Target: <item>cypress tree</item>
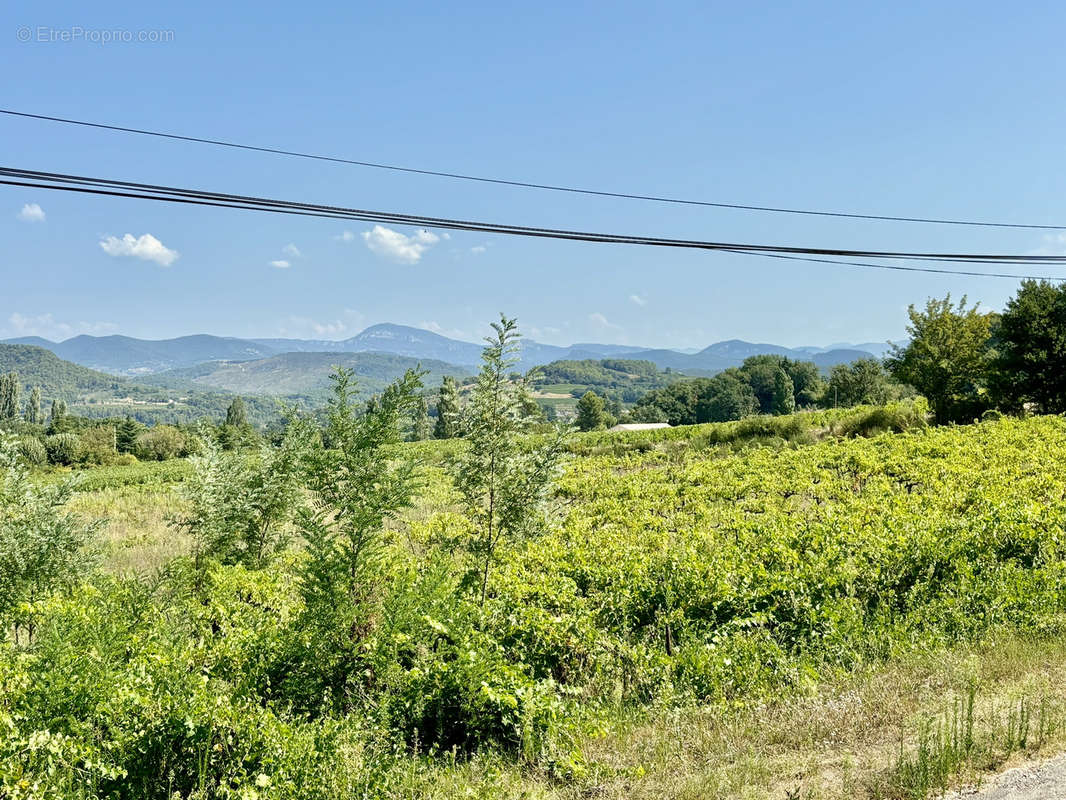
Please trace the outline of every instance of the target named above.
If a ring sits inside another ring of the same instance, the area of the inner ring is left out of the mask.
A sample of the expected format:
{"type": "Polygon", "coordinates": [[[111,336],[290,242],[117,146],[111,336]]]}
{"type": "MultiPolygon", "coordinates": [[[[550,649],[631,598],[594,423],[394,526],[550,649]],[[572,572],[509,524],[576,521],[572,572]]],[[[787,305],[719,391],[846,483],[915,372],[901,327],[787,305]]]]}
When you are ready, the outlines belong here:
{"type": "Polygon", "coordinates": [[[458,435],[459,400],[457,387],[454,379],[450,376],[445,376],[439,392],[437,407],[437,419],[434,429],[434,436],[438,439],[449,439],[458,435]]]}
{"type": "Polygon", "coordinates": [[[245,404],[242,397],[237,397],[232,402],[227,409],[225,425],[241,428],[247,424],[247,413],[245,404]]]}
{"type": "Polygon", "coordinates": [[[64,400],[57,398],[53,400],[51,411],[51,417],[48,432],[51,434],[65,432],[70,426],[66,419],[67,407],[64,400]]]}
{"type": "Polygon", "coordinates": [[[40,386],[35,386],[31,392],[28,406],[26,414],[26,420],[32,424],[42,424],[43,418],[41,407],[41,391],[40,386]]]}
{"type": "Polygon", "coordinates": [[[0,377],[0,421],[13,420],[20,418],[20,402],[21,386],[17,372],[12,371],[0,377]]]}

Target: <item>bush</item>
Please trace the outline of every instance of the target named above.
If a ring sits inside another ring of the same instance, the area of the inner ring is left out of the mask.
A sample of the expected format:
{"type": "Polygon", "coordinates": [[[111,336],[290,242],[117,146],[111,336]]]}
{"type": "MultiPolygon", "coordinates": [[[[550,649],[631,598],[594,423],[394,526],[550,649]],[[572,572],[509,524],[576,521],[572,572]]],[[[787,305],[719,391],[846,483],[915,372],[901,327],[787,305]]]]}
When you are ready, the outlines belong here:
{"type": "Polygon", "coordinates": [[[838,435],[847,437],[858,436],[868,437],[889,432],[897,433],[926,427],[928,423],[929,410],[927,402],[922,398],[911,401],[905,401],[881,407],[863,408],[852,413],[837,422],[833,432],[838,435]]]}
{"type": "Polygon", "coordinates": [[[90,428],[81,433],[79,438],[80,442],[79,458],[82,463],[97,465],[104,465],[112,463],[117,456],[115,427],[110,425],[103,425],[90,428]]]}
{"type": "Polygon", "coordinates": [[[49,462],[58,465],[71,465],[78,461],[80,454],[80,439],[76,434],[68,433],[59,433],[46,437],[45,446],[49,462]]]}
{"type": "Polygon", "coordinates": [[[38,438],[32,437],[23,437],[18,444],[18,453],[26,465],[33,467],[43,466],[48,463],[48,454],[44,445],[38,438]]]}
{"type": "Polygon", "coordinates": [[[135,455],[140,459],[162,461],[179,456],[186,447],[185,436],[175,427],[168,425],[158,425],[139,435],[136,440],[135,455]]]}

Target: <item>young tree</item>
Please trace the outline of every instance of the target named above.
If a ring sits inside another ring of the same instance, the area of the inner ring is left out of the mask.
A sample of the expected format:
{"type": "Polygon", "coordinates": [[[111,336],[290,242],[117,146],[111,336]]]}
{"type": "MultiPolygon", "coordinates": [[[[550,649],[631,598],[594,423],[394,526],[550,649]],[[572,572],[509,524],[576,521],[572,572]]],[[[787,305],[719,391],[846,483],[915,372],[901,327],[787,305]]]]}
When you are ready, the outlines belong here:
{"type": "Polygon", "coordinates": [[[0,443],[0,622],[15,625],[16,640],[20,626],[33,638],[33,623],[18,615],[17,608],[22,602],[31,603],[75,581],[92,566],[93,558],[89,546],[98,527],[98,523],[87,523],[64,508],[75,490],[75,481],[41,485],[30,480],[28,470],[19,457],[17,439],[5,438],[0,443]]]}
{"type": "Polygon", "coordinates": [[[360,414],[354,400],[353,372],[341,368],[333,377],[334,384],[325,434],[331,448],[315,450],[308,458],[308,487],[313,493],[313,506],[302,510],[296,520],[306,542],[307,558],[302,577],[302,593],[313,624],[321,626],[325,637],[339,637],[335,643],[346,652],[344,672],[354,668],[357,642],[372,618],[371,605],[379,589],[380,564],[385,548],[383,523],[410,504],[416,484],[416,463],[397,456],[394,446],[401,438],[400,428],[417,404],[417,393],[421,386],[421,375],[411,370],[389,387],[366,413],[360,414]]]}
{"type": "Polygon", "coordinates": [[[290,411],[284,436],[276,447],[263,443],[254,457],[235,456],[245,461],[245,478],[238,488],[243,512],[239,520],[239,531],[241,538],[241,561],[252,568],[261,568],[287,544],[287,526],[299,516],[303,507],[302,482],[304,467],[316,433],[309,420],[296,416],[295,411],[290,411]]]}
{"type": "Polygon", "coordinates": [[[434,430],[434,437],[438,439],[448,439],[459,435],[459,416],[460,412],[458,391],[455,379],[450,376],[445,376],[439,391],[437,406],[437,418],[434,430]]]}
{"type": "Polygon", "coordinates": [[[0,422],[17,420],[21,415],[21,405],[20,401],[21,389],[21,383],[17,372],[13,371],[0,376],[0,422]]]}
{"type": "Polygon", "coordinates": [[[904,347],[894,345],[885,365],[897,381],[911,385],[927,398],[937,424],[971,419],[981,413],[988,403],[987,387],[991,357],[990,339],[992,315],[978,312],[978,305],[967,308],[965,295],[956,306],[948,295],[944,300],[929,299],[923,311],[910,306],[908,312],[910,323],[907,329],[911,341],[904,347]]]}
{"type": "Polygon", "coordinates": [[[473,549],[478,567],[481,605],[485,603],[490,572],[500,541],[513,541],[536,530],[543,518],[543,505],[560,461],[566,433],[565,428],[558,428],[545,445],[522,440],[527,422],[523,410],[527,404],[528,392],[523,380],[510,378],[508,373],[516,363],[519,334],[516,321],[502,316],[499,323],[492,324],[495,335],[486,339],[487,345],[482,354],[482,366],[464,415],[464,429],[470,445],[455,464],[455,482],[468,512],[479,533],[473,549]]]}
{"type": "Polygon", "coordinates": [[[301,491],[302,465],[308,451],[313,429],[308,422],[292,415],[279,446],[262,445],[253,457],[225,451],[207,427],[202,428],[198,436],[199,454],[190,458],[194,472],[183,488],[188,510],[171,522],[174,526],[187,532],[192,540],[194,568],[200,582],[209,562],[242,563],[253,569],[263,568],[286,543],[286,525],[295,518],[302,504],[301,491]]]}
{"type": "Polygon", "coordinates": [[[125,419],[116,426],[116,448],[119,453],[134,453],[136,449],[138,436],[146,430],[145,426],[140,423],[128,415],[125,419]]]}
{"type": "Polygon", "coordinates": [[[31,392],[26,412],[26,421],[32,424],[38,425],[43,423],[44,419],[41,407],[42,398],[40,386],[34,386],[31,392]]]}
{"type": "Polygon", "coordinates": [[[582,431],[590,431],[605,428],[608,416],[606,412],[604,400],[592,391],[590,390],[584,393],[577,403],[576,425],[582,431]]]}
{"type": "Polygon", "coordinates": [[[1061,413],[1066,411],[1066,287],[1054,285],[1046,281],[1027,280],[1023,282],[1015,297],[1011,299],[999,320],[995,333],[997,354],[993,366],[993,385],[996,395],[1006,406],[1017,408],[1028,402],[1035,403],[1043,413],[1061,413]]]}

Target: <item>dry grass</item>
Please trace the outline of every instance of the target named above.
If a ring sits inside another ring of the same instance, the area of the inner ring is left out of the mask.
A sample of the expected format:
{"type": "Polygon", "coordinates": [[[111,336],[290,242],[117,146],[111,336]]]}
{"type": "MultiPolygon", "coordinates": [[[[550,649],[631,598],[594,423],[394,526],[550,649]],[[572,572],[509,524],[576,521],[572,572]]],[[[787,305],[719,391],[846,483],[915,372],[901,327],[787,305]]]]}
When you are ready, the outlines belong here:
{"type": "MultiPolygon", "coordinates": [[[[912,657],[881,668],[847,676],[813,694],[734,712],[688,710],[666,713],[653,720],[615,727],[587,743],[584,750],[594,768],[586,785],[561,790],[558,796],[612,798],[816,798],[823,799],[894,796],[893,780],[903,738],[910,753],[922,719],[949,716],[955,699],[966,695],[971,685],[977,687],[977,733],[989,740],[980,760],[959,779],[972,779],[978,771],[999,767],[1020,754],[995,749],[1007,709],[1023,698],[1034,704],[1045,702],[1060,715],[1066,704],[1066,642],[1006,638],[980,648],[964,648],[912,657]]],[[[1042,743],[1045,751],[1066,745],[1060,727],[1042,743]]]]}
{"type": "Polygon", "coordinates": [[[588,763],[587,773],[569,781],[522,769],[488,753],[450,767],[413,765],[400,794],[414,798],[550,798],[554,800],[642,800],[705,800],[722,799],[833,800],[911,797],[896,781],[901,739],[910,758],[923,720],[950,717],[954,701],[976,686],[976,759],[966,764],[953,782],[973,782],[988,771],[1066,747],[1062,724],[1066,717],[1066,642],[1027,640],[1010,636],[985,646],[918,655],[875,669],[845,676],[804,696],[734,711],[690,709],[666,711],[649,718],[616,721],[579,743],[588,763]],[[1007,712],[1023,698],[1054,710],[1058,724],[1036,749],[1034,735],[1028,748],[1000,748],[1007,712]]]}
{"type": "Polygon", "coordinates": [[[179,486],[173,485],[131,486],[104,489],[76,494],[69,505],[74,512],[87,518],[104,520],[100,543],[103,551],[103,565],[105,570],[115,575],[143,575],[151,573],[173,558],[188,552],[189,542],[187,537],[168,525],[168,519],[179,512],[183,506],[179,486]]]}

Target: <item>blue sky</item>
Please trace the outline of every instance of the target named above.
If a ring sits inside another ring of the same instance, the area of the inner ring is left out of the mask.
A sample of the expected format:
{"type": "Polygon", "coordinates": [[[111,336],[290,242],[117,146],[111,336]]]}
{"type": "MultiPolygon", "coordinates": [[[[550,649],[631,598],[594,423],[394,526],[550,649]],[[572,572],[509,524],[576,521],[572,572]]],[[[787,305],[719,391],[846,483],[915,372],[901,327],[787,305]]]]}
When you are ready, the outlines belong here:
{"type": "MultiPolygon", "coordinates": [[[[7,4],[0,15],[2,107],[448,171],[717,201],[1066,225],[1066,160],[1063,155],[1066,7],[1059,3],[565,3],[336,3],[239,6],[190,0],[182,4],[84,3],[7,4]],[[166,42],[102,42],[102,31],[168,31],[166,42]]],[[[0,186],[0,233],[3,237],[0,336],[118,332],[153,339],[203,331],[222,335],[344,338],[375,322],[396,321],[475,340],[499,311],[518,316],[527,334],[546,342],[600,341],[690,348],[730,337],[797,345],[900,338],[907,304],[951,292],[999,309],[1017,286],[1012,281],[872,271],[721,254],[532,240],[395,228],[374,232],[371,225],[94,198],[0,186]]],[[[1066,238],[1053,234],[805,218],[583,197],[376,171],[0,117],[5,165],[402,212],[651,235],[861,248],[1065,252],[1066,238]]]]}

